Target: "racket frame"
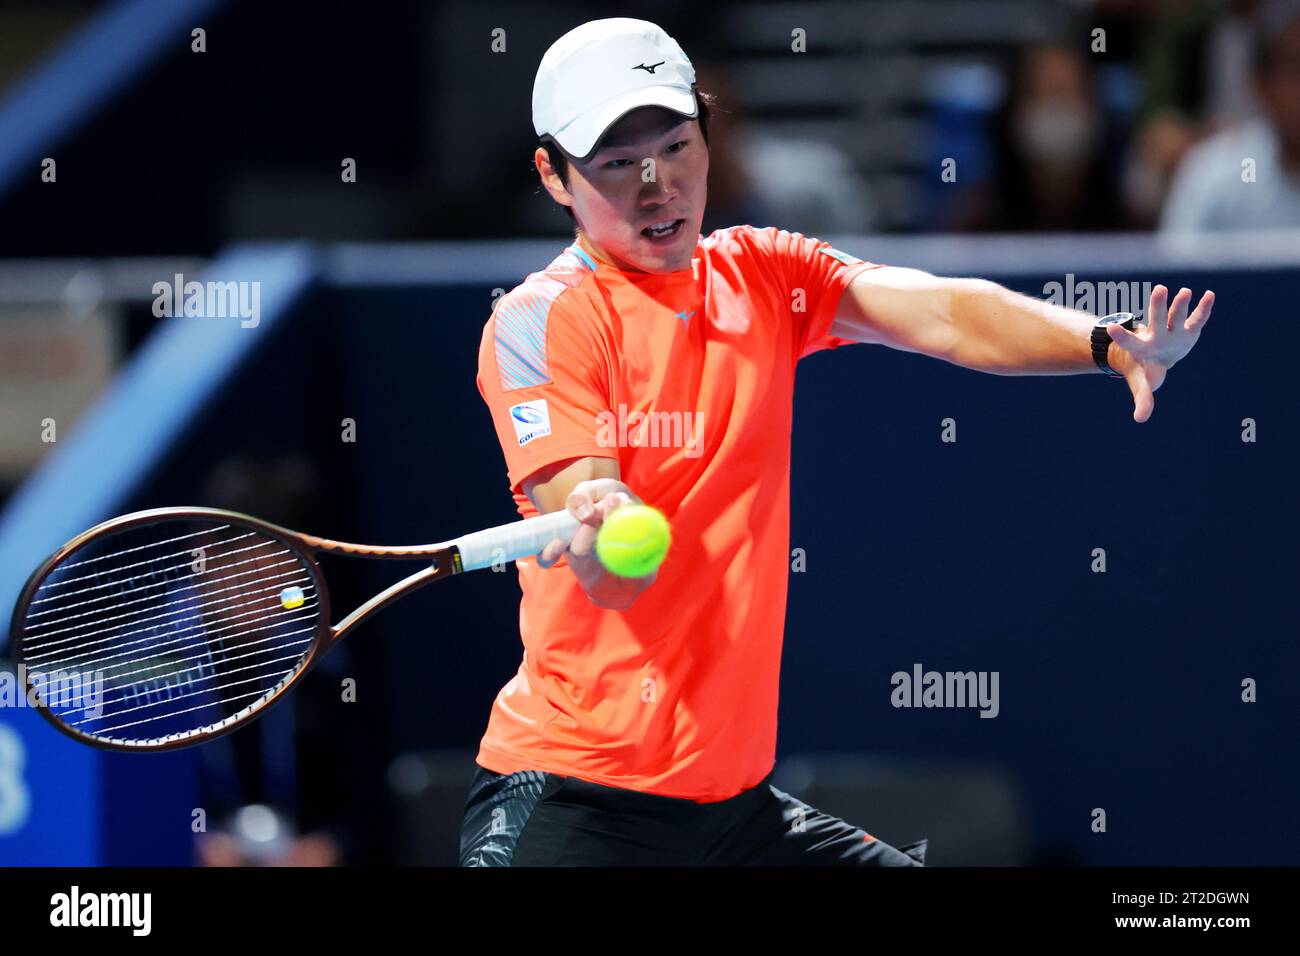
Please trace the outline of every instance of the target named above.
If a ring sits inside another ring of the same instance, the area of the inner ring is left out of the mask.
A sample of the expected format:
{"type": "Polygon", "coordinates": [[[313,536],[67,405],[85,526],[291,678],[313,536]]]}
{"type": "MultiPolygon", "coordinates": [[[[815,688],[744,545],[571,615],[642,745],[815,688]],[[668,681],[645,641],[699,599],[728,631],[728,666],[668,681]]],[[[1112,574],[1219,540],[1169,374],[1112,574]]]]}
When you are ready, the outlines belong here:
{"type": "Polygon", "coordinates": [[[96,538],[166,521],[187,520],[229,522],[261,534],[288,548],[310,573],[318,602],[317,622],[311,646],[296,672],[250,712],[241,711],[213,727],[174,739],[145,743],[106,740],[73,728],[60,720],[38,696],[29,694],[31,671],[24,669],[23,693],[37,701],[36,710],[61,733],[79,742],[102,750],[139,753],[169,751],[197,745],[230,733],[264,714],[299,683],[329,649],[355,627],[398,598],[439,579],[463,571],[458,547],[453,543],[400,546],[358,545],[296,532],[246,514],[221,509],[190,507],[165,507],[136,512],[107,520],[71,539],[42,562],[23,587],[12,615],[10,633],[16,670],[24,666],[24,625],[30,603],[49,575],[72,553],[96,538]],[[355,609],[336,625],[331,625],[332,608],[323,573],[315,556],[326,553],[378,559],[427,559],[429,566],[399,580],[355,609]]]}

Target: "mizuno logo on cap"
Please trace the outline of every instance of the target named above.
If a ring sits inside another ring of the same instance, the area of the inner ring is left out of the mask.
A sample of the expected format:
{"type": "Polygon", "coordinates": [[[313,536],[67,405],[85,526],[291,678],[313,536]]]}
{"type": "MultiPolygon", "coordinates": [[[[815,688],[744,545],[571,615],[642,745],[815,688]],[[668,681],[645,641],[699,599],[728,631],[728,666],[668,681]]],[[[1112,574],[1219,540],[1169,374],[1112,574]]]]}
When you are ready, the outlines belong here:
{"type": "Polygon", "coordinates": [[[631,68],[634,69],[641,69],[646,70],[646,72],[652,75],[654,74],[657,67],[664,64],[667,61],[661,61],[652,65],[639,64],[631,68]]]}

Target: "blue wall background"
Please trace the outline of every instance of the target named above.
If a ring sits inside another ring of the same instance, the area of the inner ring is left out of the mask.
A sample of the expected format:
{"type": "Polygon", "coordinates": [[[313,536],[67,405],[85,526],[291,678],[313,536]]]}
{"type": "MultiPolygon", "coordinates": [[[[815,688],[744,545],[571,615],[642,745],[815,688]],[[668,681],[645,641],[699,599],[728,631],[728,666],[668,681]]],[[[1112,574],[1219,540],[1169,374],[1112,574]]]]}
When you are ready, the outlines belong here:
{"type": "MultiPolygon", "coordinates": [[[[1217,291],[1219,304],[1197,351],[1170,373],[1149,423],[1135,424],[1127,387],[1099,376],[1004,377],[982,374],[907,353],[856,345],[810,357],[800,366],[795,414],[792,546],[805,550],[806,571],[792,574],[782,684],[780,755],[840,751],[999,765],[1023,788],[1036,856],[1103,865],[1300,864],[1297,674],[1295,454],[1298,410],[1292,368],[1300,337],[1287,306],[1300,294],[1300,271],[1280,270],[1161,271],[1150,280],[1217,291]],[[991,721],[970,710],[894,709],[889,676],[916,663],[928,669],[999,671],[1001,712],[991,721]],[[1094,806],[1108,811],[1107,835],[1088,829],[1094,806]],[[1258,680],[1259,702],[1241,702],[1241,680],[1258,680]],[[956,419],[957,443],[940,442],[941,420],[956,419]],[[1243,418],[1258,422],[1258,442],[1241,442],[1243,418]],[[1096,547],[1106,548],[1108,573],[1090,572],[1096,547]]],[[[514,517],[500,452],[474,383],[475,356],[494,282],[337,281],[299,302],[155,472],[143,477],[130,507],[199,503],[204,476],[232,451],[296,450],[317,462],[329,505],[311,532],[378,542],[437,540],[514,517]],[[355,445],[336,441],[342,416],[358,421],[355,445]]],[[[349,641],[353,672],[363,675],[365,748],[377,768],[408,749],[475,747],[495,693],[519,664],[515,575],[483,573],[421,592],[377,618],[349,641]]],[[[145,788],[136,767],[152,757],[94,756],[79,839],[145,788]]],[[[181,862],[187,833],[172,827],[169,846],[147,822],[122,820],[113,841],[101,838],[95,862],[181,862]]],[[[360,600],[402,573],[383,562],[327,565],[338,607],[360,600]]],[[[178,807],[193,805],[193,763],[151,764],[171,782],[146,784],[178,807]]],[[[26,836],[0,838],[0,859],[29,863],[14,849],[51,821],[34,815],[26,836]]],[[[987,275],[1032,295],[1060,276],[987,275]]],[[[73,747],[37,724],[33,746],[73,747]]]]}
{"type": "MultiPolygon", "coordinates": [[[[799,368],[792,483],[792,546],[806,550],[807,571],[792,574],[782,684],[780,753],[855,751],[1001,763],[1024,788],[1035,850],[1096,865],[1300,863],[1297,665],[1295,453],[1299,412],[1292,368],[1300,333],[1278,306],[1300,293],[1296,271],[1163,272],[1152,280],[1218,293],[1218,307],[1197,351],[1171,372],[1148,423],[1135,424],[1127,386],[1098,376],[1005,377],[978,373],[916,355],[857,345],[809,357],[799,368]],[[889,676],[918,662],[928,669],[1000,671],[1001,714],[981,720],[975,711],[894,709],[889,676]],[[1109,839],[1089,831],[1093,807],[1107,810],[1109,839]],[[1108,573],[1092,574],[1092,549],[1106,548],[1108,573]],[[1242,703],[1241,680],[1258,681],[1259,702],[1242,703]],[[957,421],[957,443],[940,442],[940,422],[957,421]],[[1259,441],[1242,443],[1242,419],[1257,421],[1259,441]]],[[[400,456],[402,469],[377,461],[360,469],[359,505],[381,541],[438,536],[434,516],[451,511],[472,527],[512,515],[499,449],[471,377],[481,324],[450,319],[481,311],[488,287],[343,293],[339,331],[354,368],[374,370],[353,396],[370,427],[359,453],[400,456]]],[[[382,639],[395,670],[435,685],[432,696],[404,695],[410,746],[476,743],[493,695],[518,664],[513,576],[478,575],[394,609],[382,639]]],[[[991,276],[1037,296],[1052,276],[991,276]]]]}

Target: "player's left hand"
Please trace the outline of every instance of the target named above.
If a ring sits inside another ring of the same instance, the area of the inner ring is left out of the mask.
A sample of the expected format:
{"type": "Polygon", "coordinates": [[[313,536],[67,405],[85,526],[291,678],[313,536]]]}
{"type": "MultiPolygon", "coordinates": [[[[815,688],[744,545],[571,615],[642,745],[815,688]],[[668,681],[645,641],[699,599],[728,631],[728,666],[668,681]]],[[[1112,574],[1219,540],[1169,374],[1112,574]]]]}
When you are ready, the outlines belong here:
{"type": "Polygon", "coordinates": [[[1134,421],[1141,423],[1148,419],[1154,410],[1154,393],[1163,382],[1168,369],[1191,351],[1210,316],[1215,299],[1213,291],[1206,291],[1191,316],[1187,315],[1192,296],[1191,290],[1182,287],[1170,304],[1167,287],[1158,284],[1152,291],[1146,312],[1147,322],[1132,332],[1117,325],[1106,326],[1117,349],[1112,351],[1107,363],[1126,379],[1134,400],[1134,421]]]}

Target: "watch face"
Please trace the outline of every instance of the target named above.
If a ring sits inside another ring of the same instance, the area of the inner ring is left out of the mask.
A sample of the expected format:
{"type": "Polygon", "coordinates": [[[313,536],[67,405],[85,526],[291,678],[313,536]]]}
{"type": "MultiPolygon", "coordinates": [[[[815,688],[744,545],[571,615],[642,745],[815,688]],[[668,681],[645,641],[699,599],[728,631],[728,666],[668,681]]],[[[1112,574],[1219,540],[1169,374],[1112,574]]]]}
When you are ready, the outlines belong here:
{"type": "Polygon", "coordinates": [[[1111,314],[1099,319],[1097,325],[1118,324],[1123,324],[1127,327],[1131,327],[1135,322],[1134,314],[1130,312],[1120,312],[1111,314]]]}

